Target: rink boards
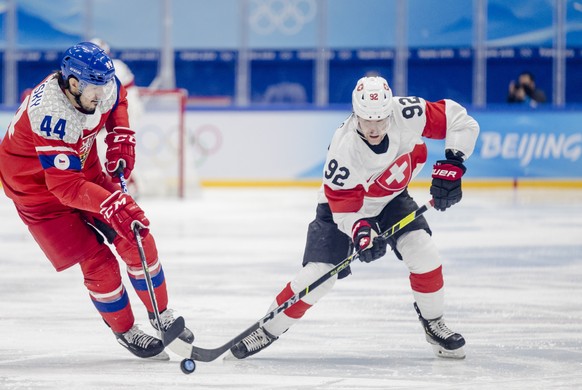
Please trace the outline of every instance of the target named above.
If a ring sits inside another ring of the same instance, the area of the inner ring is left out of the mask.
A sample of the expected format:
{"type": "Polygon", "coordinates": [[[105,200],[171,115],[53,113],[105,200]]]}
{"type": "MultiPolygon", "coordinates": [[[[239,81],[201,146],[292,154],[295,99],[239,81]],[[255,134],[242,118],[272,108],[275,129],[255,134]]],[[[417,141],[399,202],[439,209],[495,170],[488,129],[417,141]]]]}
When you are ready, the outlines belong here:
{"type": "MultiPolygon", "coordinates": [[[[190,111],[188,115],[188,128],[191,135],[190,140],[196,141],[192,148],[199,175],[204,186],[239,185],[279,185],[318,185],[322,174],[326,151],[334,131],[350,113],[345,111],[190,111]]],[[[582,118],[582,112],[572,111],[513,111],[469,111],[480,124],[481,131],[473,154],[468,165],[467,183],[476,186],[582,186],[582,118]]],[[[429,152],[427,165],[444,157],[444,140],[427,140],[429,152]]],[[[430,167],[425,167],[419,176],[420,182],[427,182],[430,176],[430,167]]]]}
{"type": "MultiPolygon", "coordinates": [[[[184,143],[189,169],[195,170],[197,179],[204,186],[315,186],[319,185],[327,148],[334,131],[350,114],[345,110],[257,110],[189,109],[186,114],[186,133],[184,143]]],[[[582,111],[524,110],[468,110],[479,123],[481,130],[475,150],[468,163],[467,185],[479,187],[502,186],[537,186],[582,187],[582,111]]],[[[444,141],[427,140],[429,152],[427,165],[444,158],[444,141]]],[[[3,134],[11,119],[12,111],[0,111],[0,124],[3,134]]],[[[148,161],[149,149],[141,147],[138,135],[138,158],[144,163],[148,161]]],[[[424,183],[429,180],[430,168],[426,166],[420,174],[417,182],[424,183]]],[[[148,124],[166,120],[150,114],[147,118],[148,124]]],[[[151,138],[144,133],[140,139],[151,138]]]]}

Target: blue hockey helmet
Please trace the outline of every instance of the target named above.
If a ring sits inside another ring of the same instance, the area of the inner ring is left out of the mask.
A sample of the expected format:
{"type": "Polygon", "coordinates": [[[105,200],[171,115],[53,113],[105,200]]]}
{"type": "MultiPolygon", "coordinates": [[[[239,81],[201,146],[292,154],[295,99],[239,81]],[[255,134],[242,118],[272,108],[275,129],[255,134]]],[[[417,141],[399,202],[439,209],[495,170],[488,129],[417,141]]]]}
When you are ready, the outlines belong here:
{"type": "Polygon", "coordinates": [[[72,76],[79,80],[82,84],[105,85],[109,83],[114,77],[115,71],[113,63],[110,57],[100,47],[93,43],[89,42],[82,42],[67,49],[63,57],[61,64],[61,71],[65,80],[72,76]]]}
{"type": "Polygon", "coordinates": [[[100,47],[93,43],[89,42],[82,42],[69,48],[65,53],[62,60],[61,67],[62,76],[66,82],[71,76],[79,80],[77,100],[84,92],[91,100],[106,100],[114,93],[116,84],[114,79],[115,71],[113,63],[109,56],[100,47]]]}

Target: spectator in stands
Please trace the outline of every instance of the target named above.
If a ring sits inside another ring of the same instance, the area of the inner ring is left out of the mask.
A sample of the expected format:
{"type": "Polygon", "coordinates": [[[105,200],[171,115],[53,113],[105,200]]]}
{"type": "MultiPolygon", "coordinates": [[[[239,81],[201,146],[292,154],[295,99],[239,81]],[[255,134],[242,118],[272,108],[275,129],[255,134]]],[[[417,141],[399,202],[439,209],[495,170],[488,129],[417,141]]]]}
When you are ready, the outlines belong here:
{"type": "Polygon", "coordinates": [[[304,87],[301,84],[293,82],[281,82],[269,86],[266,91],[264,97],[265,103],[294,104],[302,104],[307,103],[307,94],[304,87]]]}
{"type": "Polygon", "coordinates": [[[544,91],[536,87],[534,75],[531,72],[525,71],[519,74],[517,84],[513,79],[509,85],[509,91],[507,99],[508,103],[524,103],[534,108],[537,107],[538,103],[545,103],[547,99],[544,91]]]}

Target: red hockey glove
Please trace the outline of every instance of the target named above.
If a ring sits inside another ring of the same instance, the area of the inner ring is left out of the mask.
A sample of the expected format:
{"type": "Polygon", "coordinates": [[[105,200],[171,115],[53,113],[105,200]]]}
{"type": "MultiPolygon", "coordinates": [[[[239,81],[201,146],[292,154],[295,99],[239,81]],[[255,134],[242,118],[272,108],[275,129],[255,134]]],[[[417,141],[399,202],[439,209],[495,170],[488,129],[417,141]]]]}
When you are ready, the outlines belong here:
{"type": "Polygon", "coordinates": [[[359,259],[364,262],[370,262],[378,259],[386,254],[387,244],[387,240],[377,235],[379,229],[376,223],[367,219],[359,219],[354,225],[352,229],[352,235],[355,249],[359,251],[359,259]]]}
{"type": "Polygon", "coordinates": [[[136,225],[139,227],[141,236],[144,237],[150,232],[148,228],[150,223],[143,211],[130,196],[118,190],[110,195],[100,206],[100,213],[116,232],[123,238],[131,242],[135,242],[135,237],[133,229],[136,225]]]}
{"type": "Polygon", "coordinates": [[[135,161],[135,149],[136,141],[134,136],[135,132],[129,128],[123,127],[116,127],[107,135],[105,139],[107,146],[105,167],[108,174],[112,177],[115,182],[119,182],[118,172],[121,168],[125,179],[129,178],[134,167],[135,161]]]}
{"type": "Polygon", "coordinates": [[[432,176],[433,180],[430,190],[431,195],[433,196],[435,208],[440,211],[444,211],[461,200],[462,196],[461,182],[461,178],[466,171],[466,169],[462,162],[462,156],[455,155],[452,151],[448,150],[446,153],[447,160],[438,160],[433,167],[432,176]]]}

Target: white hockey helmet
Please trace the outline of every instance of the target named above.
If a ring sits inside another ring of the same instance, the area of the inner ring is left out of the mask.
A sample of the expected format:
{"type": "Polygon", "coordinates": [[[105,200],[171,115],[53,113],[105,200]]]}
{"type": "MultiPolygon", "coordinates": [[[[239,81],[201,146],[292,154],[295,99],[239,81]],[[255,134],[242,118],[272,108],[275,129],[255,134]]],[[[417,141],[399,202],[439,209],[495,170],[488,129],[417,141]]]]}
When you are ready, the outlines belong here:
{"type": "Polygon", "coordinates": [[[108,43],[101,39],[96,37],[96,38],[91,39],[90,42],[96,45],[102,49],[109,57],[110,53],[110,47],[108,43]]]}
{"type": "Polygon", "coordinates": [[[387,81],[383,78],[378,76],[373,77],[362,77],[357,83],[352,94],[352,103],[354,113],[360,118],[368,120],[381,120],[386,118],[392,114],[392,101],[393,95],[387,81]]]}

